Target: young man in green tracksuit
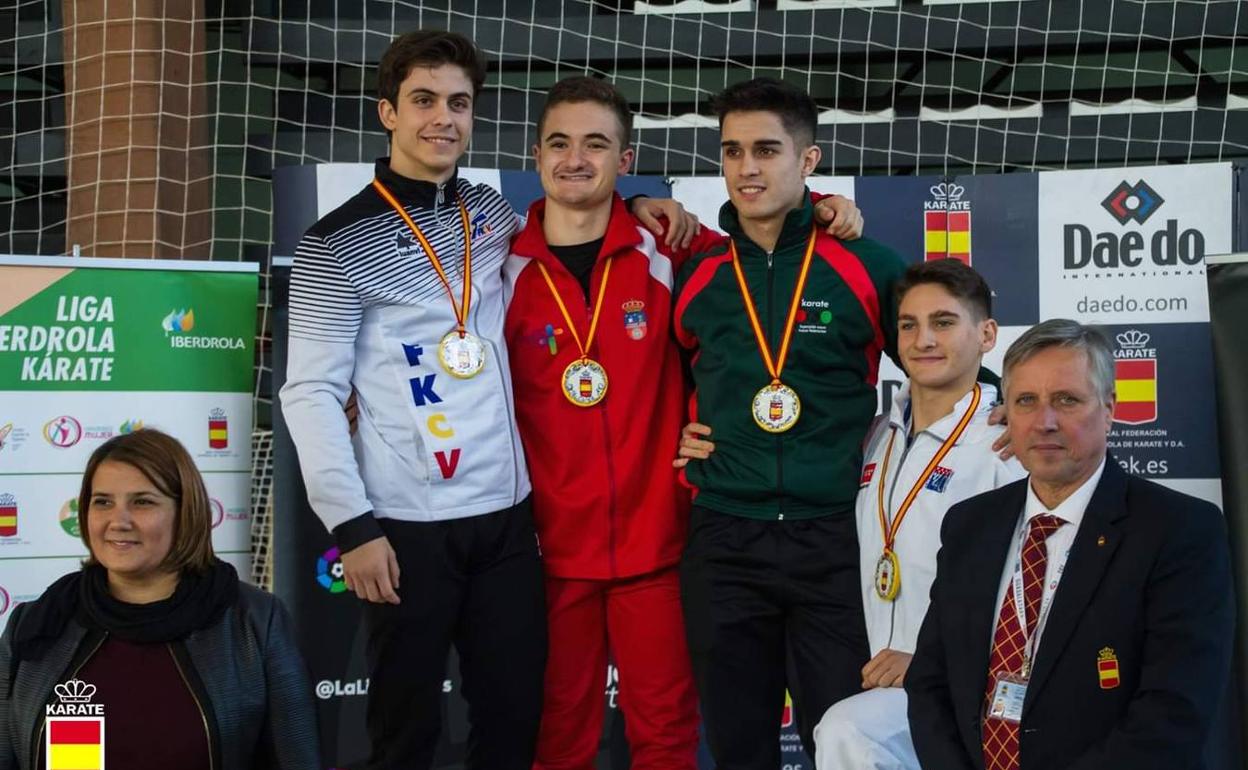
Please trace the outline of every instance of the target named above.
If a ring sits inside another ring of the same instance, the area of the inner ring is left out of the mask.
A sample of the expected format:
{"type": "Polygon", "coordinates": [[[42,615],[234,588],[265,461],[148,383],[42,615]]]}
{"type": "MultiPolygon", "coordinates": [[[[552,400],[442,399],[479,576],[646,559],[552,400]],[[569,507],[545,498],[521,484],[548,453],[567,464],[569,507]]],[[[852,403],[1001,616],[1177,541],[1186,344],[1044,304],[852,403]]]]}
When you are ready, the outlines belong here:
{"type": "Polygon", "coordinates": [[[691,420],[714,429],[714,453],[702,459],[676,461],[695,494],[689,541],[681,565],[682,601],[708,742],[719,768],[774,770],[780,763],[778,731],[786,688],[792,693],[804,746],[813,755],[812,727],[833,702],[861,690],[861,671],[869,656],[860,593],[854,505],[860,479],[861,444],[876,410],[876,381],[881,352],[896,358],[894,284],[906,268],[901,257],[867,238],[845,243],[815,229],[805,180],[821,158],[814,141],[817,111],[809,95],[775,80],[759,79],[729,87],[718,99],[723,168],[730,201],[721,209],[720,224],[732,241],[685,263],[676,282],[675,334],[692,355],[691,420]]]}

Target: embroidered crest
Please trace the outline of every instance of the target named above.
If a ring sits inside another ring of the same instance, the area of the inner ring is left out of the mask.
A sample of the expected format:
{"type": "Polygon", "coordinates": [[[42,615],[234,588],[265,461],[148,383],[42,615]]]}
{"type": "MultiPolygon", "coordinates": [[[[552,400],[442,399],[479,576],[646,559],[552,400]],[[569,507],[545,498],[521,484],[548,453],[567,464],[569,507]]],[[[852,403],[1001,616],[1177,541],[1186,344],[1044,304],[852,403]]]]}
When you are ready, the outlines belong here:
{"type": "Polygon", "coordinates": [[[1112,689],[1118,687],[1120,683],[1120,672],[1118,659],[1112,647],[1105,647],[1098,653],[1097,667],[1100,689],[1112,689]]]}
{"type": "Polygon", "coordinates": [[[948,483],[954,472],[952,469],[946,468],[938,465],[933,471],[925,484],[925,488],[937,493],[943,493],[948,483]]]}
{"type": "Polygon", "coordinates": [[[645,337],[647,328],[647,319],[644,302],[640,300],[630,300],[623,303],[622,308],[624,312],[624,324],[626,331],[631,339],[638,341],[645,337]]]}
{"type": "Polygon", "coordinates": [[[860,486],[865,486],[869,484],[872,479],[877,466],[877,463],[870,463],[864,467],[860,481],[860,486]]]}

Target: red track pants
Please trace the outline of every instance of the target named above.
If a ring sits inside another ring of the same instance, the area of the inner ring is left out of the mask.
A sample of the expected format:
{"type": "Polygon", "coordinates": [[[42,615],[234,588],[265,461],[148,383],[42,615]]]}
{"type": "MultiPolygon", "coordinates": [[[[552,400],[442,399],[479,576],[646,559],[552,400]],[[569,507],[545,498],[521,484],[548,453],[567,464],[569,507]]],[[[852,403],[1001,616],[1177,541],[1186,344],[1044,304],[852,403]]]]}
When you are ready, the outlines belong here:
{"type": "Polygon", "coordinates": [[[619,671],[619,707],[623,710],[632,770],[695,770],[698,739],[697,699],[685,637],[677,568],[671,568],[633,578],[607,581],[546,578],[549,648],[545,677],[543,709],[535,770],[593,770],[603,727],[608,647],[619,671]]]}

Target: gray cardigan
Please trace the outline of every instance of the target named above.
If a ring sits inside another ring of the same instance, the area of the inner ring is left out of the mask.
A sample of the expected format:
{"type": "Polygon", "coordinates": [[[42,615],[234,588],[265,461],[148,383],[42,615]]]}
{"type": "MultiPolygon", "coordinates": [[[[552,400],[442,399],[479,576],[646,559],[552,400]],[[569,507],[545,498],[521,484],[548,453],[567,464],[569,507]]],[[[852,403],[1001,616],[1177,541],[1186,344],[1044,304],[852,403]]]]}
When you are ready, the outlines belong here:
{"type": "MultiPolygon", "coordinates": [[[[313,693],[305,665],[293,641],[287,612],[274,597],[252,586],[240,583],[237,603],[214,624],[169,645],[202,707],[209,727],[213,770],[321,770],[313,693]]],[[[69,678],[71,665],[77,668],[97,647],[104,637],[70,620],[61,636],[46,648],[38,660],[22,660],[11,679],[12,640],[27,605],[16,606],[0,641],[0,770],[35,770],[46,705],[54,701],[53,687],[69,678]]]]}

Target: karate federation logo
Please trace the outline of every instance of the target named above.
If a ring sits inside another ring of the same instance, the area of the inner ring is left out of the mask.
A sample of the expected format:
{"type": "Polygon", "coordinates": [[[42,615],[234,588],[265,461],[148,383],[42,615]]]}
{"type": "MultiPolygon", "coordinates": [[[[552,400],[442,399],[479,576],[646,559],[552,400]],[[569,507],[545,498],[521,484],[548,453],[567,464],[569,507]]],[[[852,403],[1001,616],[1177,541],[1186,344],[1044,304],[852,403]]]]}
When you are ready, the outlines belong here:
{"type": "Polygon", "coordinates": [[[1155,350],[1147,347],[1150,340],[1150,335],[1137,329],[1130,329],[1115,336],[1119,347],[1115,352],[1115,386],[1117,398],[1113,417],[1114,421],[1130,425],[1137,425],[1155,422],[1158,415],[1157,390],[1157,359],[1155,350]]]}
{"type": "Polygon", "coordinates": [[[781,728],[787,728],[792,726],[795,722],[793,702],[791,695],[786,688],[784,706],[782,714],[781,728]]]}
{"type": "Polygon", "coordinates": [[[228,448],[228,419],[225,411],[219,408],[213,408],[210,413],[208,419],[208,444],[211,449],[223,450],[228,448]]]}
{"type": "Polygon", "coordinates": [[[1101,202],[1102,207],[1122,225],[1126,225],[1130,221],[1134,221],[1138,224],[1144,224],[1165,201],[1162,197],[1141,179],[1133,187],[1124,180],[1101,202]]]}
{"type": "Polygon", "coordinates": [[[15,537],[18,533],[18,504],[14,495],[7,493],[0,493],[0,537],[15,537]]]}
{"type": "Polygon", "coordinates": [[[630,300],[623,303],[622,308],[624,315],[624,324],[627,334],[632,340],[639,341],[645,337],[647,329],[647,319],[644,302],[640,300],[630,300]]]}
{"type": "Polygon", "coordinates": [[[77,679],[56,685],[54,692],[59,702],[45,706],[46,717],[45,746],[48,770],[105,770],[105,738],[104,705],[90,702],[96,691],[95,686],[77,679]]]}
{"type": "Polygon", "coordinates": [[[971,265],[971,202],[962,200],[966,188],[951,182],[943,182],[928,189],[933,199],[924,203],[924,231],[925,261],[949,258],[971,265]]]}

